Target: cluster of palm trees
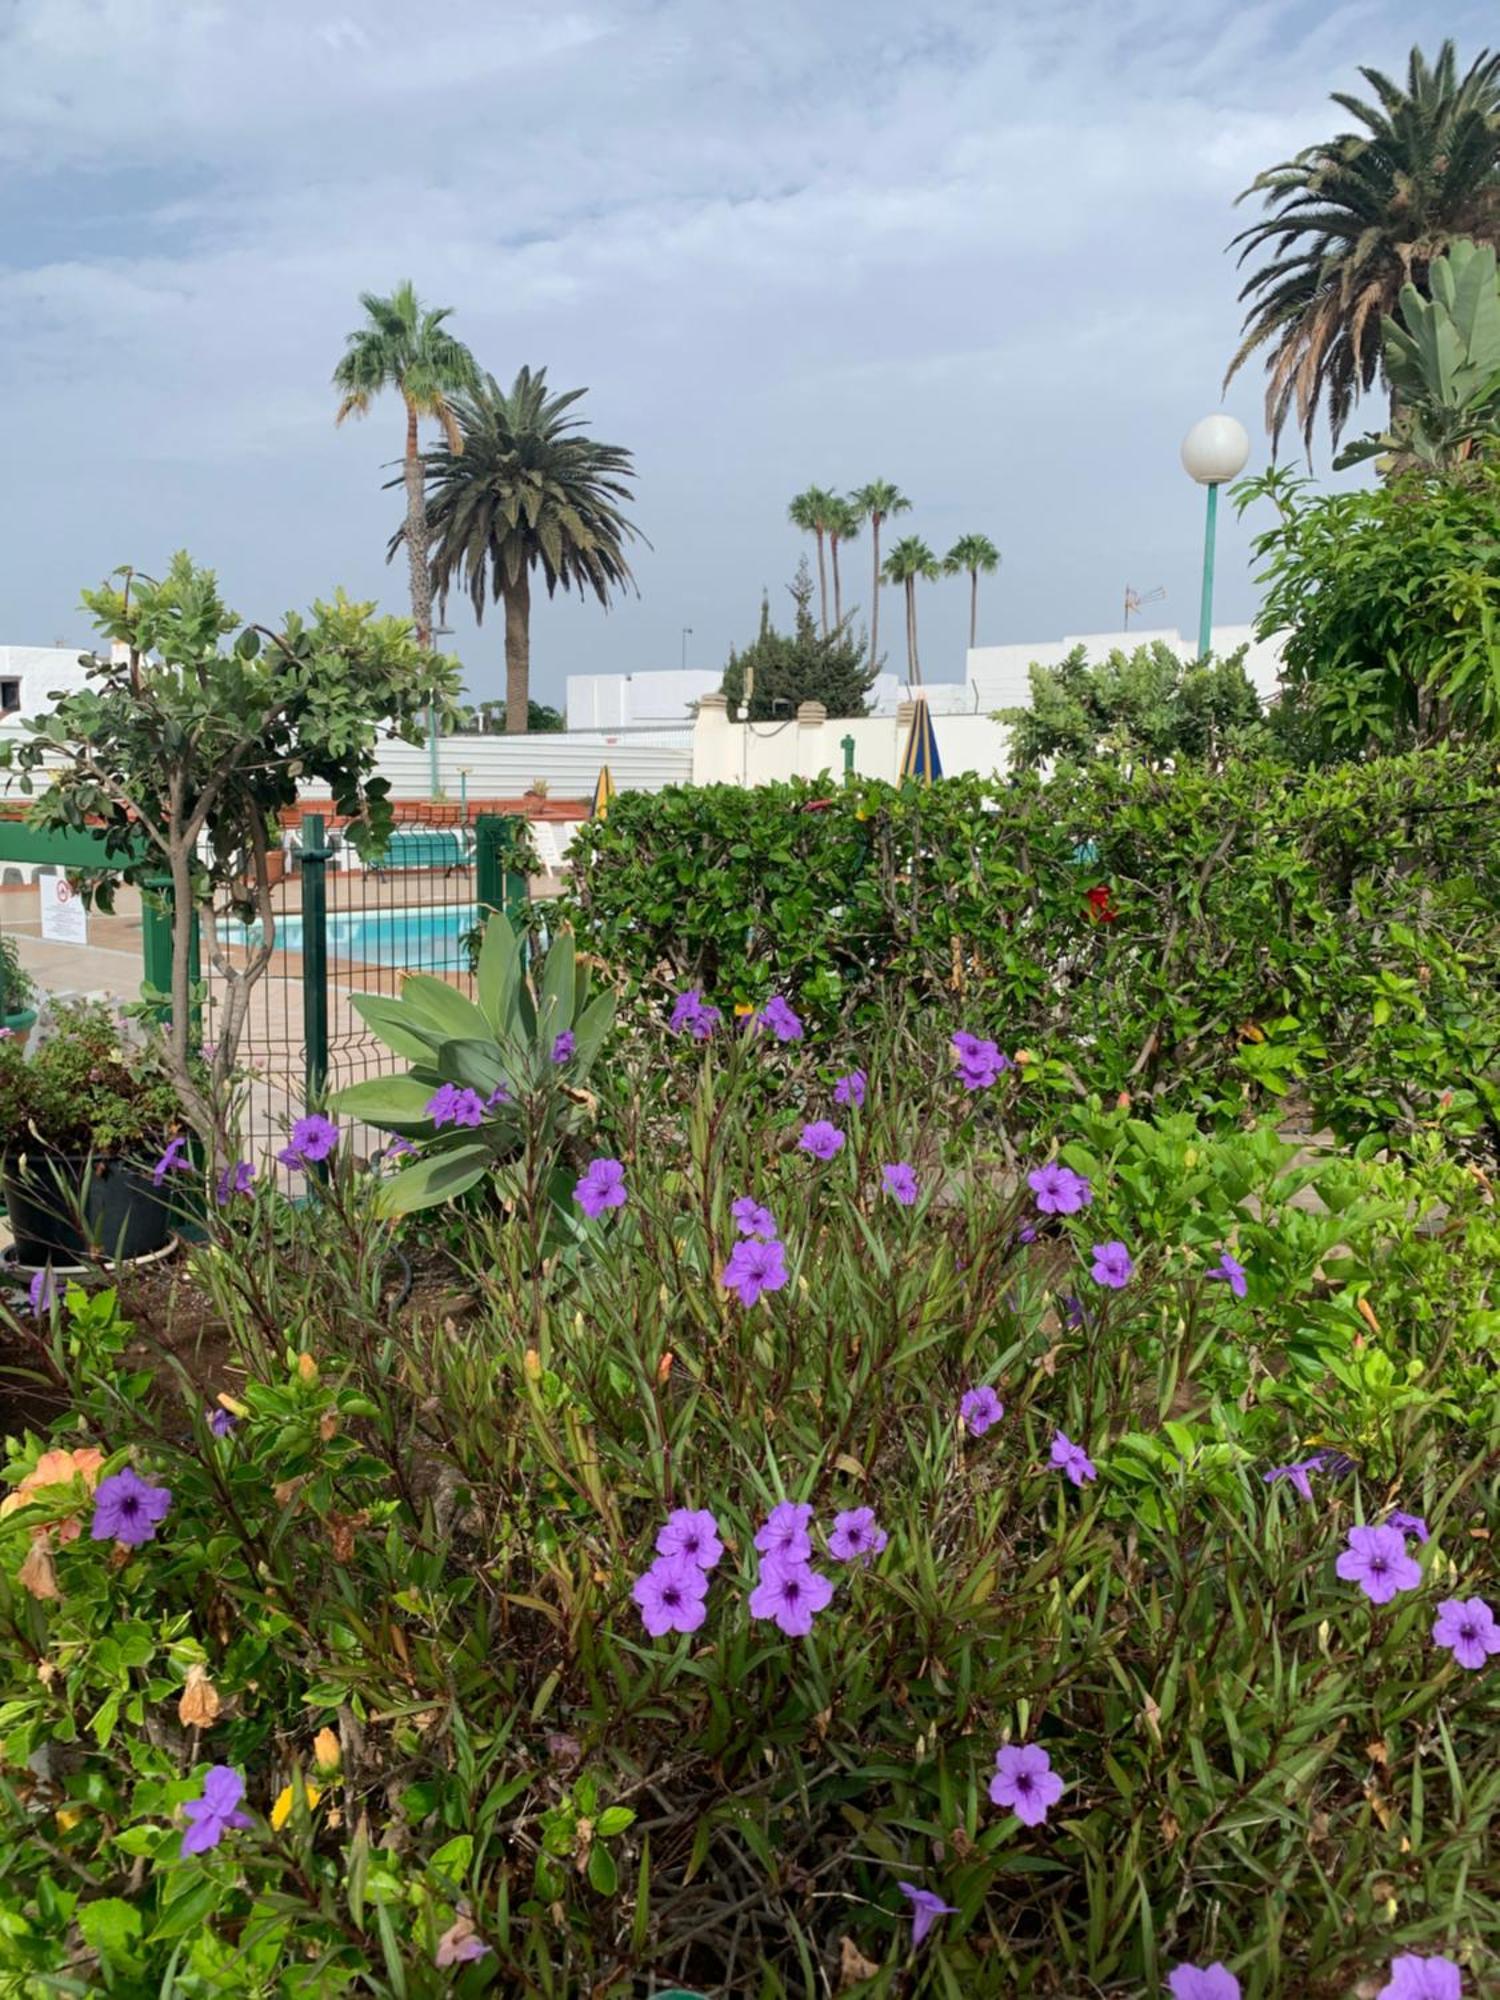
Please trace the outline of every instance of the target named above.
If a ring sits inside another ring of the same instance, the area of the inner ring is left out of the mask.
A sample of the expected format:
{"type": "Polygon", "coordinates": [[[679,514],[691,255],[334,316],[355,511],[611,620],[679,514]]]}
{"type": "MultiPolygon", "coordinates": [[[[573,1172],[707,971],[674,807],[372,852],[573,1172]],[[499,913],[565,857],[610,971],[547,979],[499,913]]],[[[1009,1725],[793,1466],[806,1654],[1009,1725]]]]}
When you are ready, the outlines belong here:
{"type": "Polygon", "coordinates": [[[625,546],[639,534],[623,510],[632,497],[633,462],[628,450],[586,437],[570,409],[586,391],[550,392],[543,370],[521,369],[509,391],[479,369],[469,349],[447,329],[450,309],[425,309],[408,281],[387,297],[361,294],[365,322],[350,335],[332,380],[342,395],[335,422],[366,413],[377,394],[393,389],[405,405],[406,431],[402,475],[407,504],[404,523],[391,538],[388,559],[404,544],[408,555],[413,619],[420,644],[431,645],[433,598],[443,610],[453,586],[466,590],[481,624],[487,597],[504,605],[507,732],[525,733],[529,716],[529,623],[533,572],[539,573],[549,593],[576,590],[607,605],[613,592],[633,585],[625,546]],[[426,454],[420,450],[419,427],[423,420],[439,424],[443,440],[426,454]]]}
{"type": "Polygon", "coordinates": [[[1461,74],[1452,42],[1444,41],[1434,62],[1412,48],[1404,85],[1369,67],[1361,70],[1375,102],[1338,92],[1332,99],[1356,124],[1260,174],[1239,200],[1262,196],[1265,213],[1234,239],[1242,264],[1262,252],[1265,260],[1244,283],[1244,336],[1225,382],[1255,353],[1267,349],[1266,420],[1274,440],[1294,413],[1309,451],[1321,407],[1336,443],[1358,397],[1373,387],[1381,371],[1383,320],[1393,315],[1408,283],[1427,298],[1429,267],[1459,239],[1500,245],[1500,55],[1485,51],[1461,74]]]}
{"type": "Polygon", "coordinates": [[[911,510],[911,501],[891,482],[877,479],[844,495],[813,485],[793,497],[788,510],[790,522],[815,538],[823,635],[830,633],[828,567],[831,561],[833,588],[833,630],[844,625],[840,548],[857,537],[868,522],[872,545],[872,589],[869,648],[871,671],[877,666],[881,582],[902,586],[905,596],[908,673],[912,684],[922,683],[917,629],[916,586],[919,581],[932,581],[944,574],[968,574],[970,581],[970,647],[976,644],[979,575],[994,573],[1001,561],[1000,552],[986,536],[967,533],[940,559],[920,536],[907,535],[896,542],[881,562],[880,535],[884,521],[911,510]]]}

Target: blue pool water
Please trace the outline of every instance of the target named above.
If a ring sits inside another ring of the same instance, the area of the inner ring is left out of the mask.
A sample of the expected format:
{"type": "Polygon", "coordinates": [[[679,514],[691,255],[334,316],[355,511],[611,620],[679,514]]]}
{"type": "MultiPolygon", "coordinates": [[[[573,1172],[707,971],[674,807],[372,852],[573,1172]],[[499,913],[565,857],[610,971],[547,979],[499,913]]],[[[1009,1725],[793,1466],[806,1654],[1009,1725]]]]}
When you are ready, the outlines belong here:
{"type": "MultiPolygon", "coordinates": [[[[476,924],[476,905],[471,903],[327,913],[329,960],[401,967],[409,971],[444,972],[468,970],[468,956],[461,940],[476,924]]],[[[299,953],[303,948],[302,917],[296,914],[277,921],[275,941],[276,949],[299,953]]],[[[253,947],[260,942],[261,928],[258,922],[245,926],[228,919],[219,924],[220,939],[226,944],[253,947]]]]}

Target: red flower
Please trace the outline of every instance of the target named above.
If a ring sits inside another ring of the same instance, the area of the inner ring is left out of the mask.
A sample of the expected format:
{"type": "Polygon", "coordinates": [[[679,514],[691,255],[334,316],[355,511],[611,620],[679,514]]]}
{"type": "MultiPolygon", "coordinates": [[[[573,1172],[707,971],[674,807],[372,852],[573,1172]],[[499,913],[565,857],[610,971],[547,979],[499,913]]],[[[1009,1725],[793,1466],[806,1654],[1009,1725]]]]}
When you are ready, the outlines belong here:
{"type": "Polygon", "coordinates": [[[1086,902],[1092,919],[1097,922],[1110,923],[1116,921],[1120,913],[1112,904],[1112,888],[1107,885],[1099,885],[1086,891],[1086,902]]]}

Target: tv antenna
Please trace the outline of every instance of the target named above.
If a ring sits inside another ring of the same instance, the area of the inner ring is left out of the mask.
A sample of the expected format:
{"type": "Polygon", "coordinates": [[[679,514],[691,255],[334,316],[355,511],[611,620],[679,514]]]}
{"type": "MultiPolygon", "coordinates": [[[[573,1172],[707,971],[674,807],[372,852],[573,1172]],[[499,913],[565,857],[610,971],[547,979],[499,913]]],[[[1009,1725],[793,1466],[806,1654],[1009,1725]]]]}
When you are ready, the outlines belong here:
{"type": "Polygon", "coordinates": [[[1128,631],[1132,614],[1138,616],[1144,606],[1162,601],[1166,598],[1167,593],[1164,587],[1158,587],[1147,592],[1138,592],[1134,587],[1127,585],[1124,596],[1124,629],[1128,631]]]}

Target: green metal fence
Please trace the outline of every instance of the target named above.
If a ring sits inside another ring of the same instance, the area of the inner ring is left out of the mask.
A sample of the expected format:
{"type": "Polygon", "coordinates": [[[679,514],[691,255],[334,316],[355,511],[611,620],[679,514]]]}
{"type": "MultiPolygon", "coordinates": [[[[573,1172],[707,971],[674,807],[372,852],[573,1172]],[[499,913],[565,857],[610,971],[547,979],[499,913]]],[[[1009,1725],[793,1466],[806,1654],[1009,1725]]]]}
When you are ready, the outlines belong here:
{"type": "MultiPolygon", "coordinates": [[[[0,875],[7,864],[77,873],[120,873],[121,857],[108,851],[102,836],[82,831],[43,829],[15,819],[0,818],[0,875]]],[[[171,989],[172,933],[170,902],[164,882],[159,893],[142,897],[142,984],[162,994],[171,989]]],[[[15,889],[0,889],[0,929],[4,923],[9,900],[15,889]]],[[[6,1011],[4,991],[4,960],[0,957],[0,1016],[6,1011]]]]}

